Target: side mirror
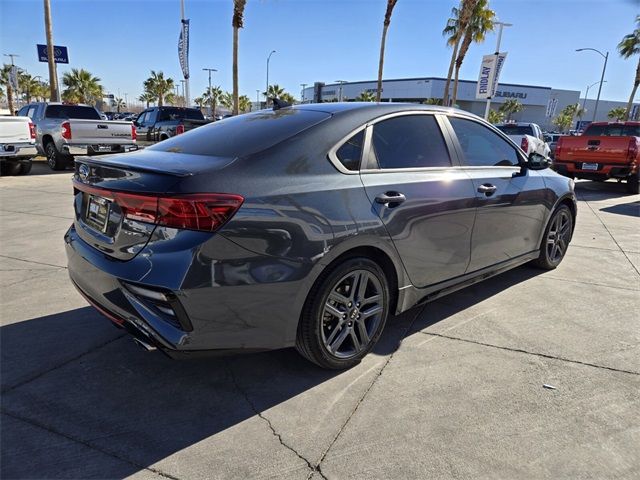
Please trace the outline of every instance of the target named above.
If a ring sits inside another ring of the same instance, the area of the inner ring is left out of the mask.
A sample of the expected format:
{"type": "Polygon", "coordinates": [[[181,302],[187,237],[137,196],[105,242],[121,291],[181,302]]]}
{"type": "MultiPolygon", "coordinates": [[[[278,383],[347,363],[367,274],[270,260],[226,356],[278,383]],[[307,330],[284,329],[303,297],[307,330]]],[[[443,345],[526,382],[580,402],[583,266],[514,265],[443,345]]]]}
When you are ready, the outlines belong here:
{"type": "Polygon", "coordinates": [[[548,168],[550,165],[550,159],[536,152],[531,152],[528,158],[527,164],[527,168],[534,170],[540,170],[548,168]]]}

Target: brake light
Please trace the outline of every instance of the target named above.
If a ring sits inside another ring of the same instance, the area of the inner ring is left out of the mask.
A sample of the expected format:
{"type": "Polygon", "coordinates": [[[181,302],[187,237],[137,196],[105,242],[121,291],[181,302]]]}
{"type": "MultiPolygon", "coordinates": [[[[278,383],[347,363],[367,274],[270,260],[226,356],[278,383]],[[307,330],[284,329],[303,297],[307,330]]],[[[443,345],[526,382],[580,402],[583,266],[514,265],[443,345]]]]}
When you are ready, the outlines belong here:
{"type": "Polygon", "coordinates": [[[62,130],[61,136],[65,139],[70,140],[72,137],[70,122],[66,121],[64,122],[63,122],[61,126],[62,130]]]}
{"type": "Polygon", "coordinates": [[[521,143],[521,147],[523,151],[528,152],[529,144],[527,137],[523,137],[521,143]]]}
{"type": "Polygon", "coordinates": [[[31,139],[35,139],[36,137],[36,132],[35,125],[31,122],[29,122],[30,137],[31,139]]]}
{"type": "Polygon", "coordinates": [[[218,229],[233,217],[244,201],[243,197],[239,195],[218,193],[204,193],[175,196],[162,196],[113,191],[91,186],[75,181],[73,186],[80,191],[110,199],[120,207],[123,215],[127,219],[166,226],[174,228],[212,232],[218,229]]]}
{"type": "Polygon", "coordinates": [[[131,127],[131,137],[133,141],[137,140],[137,130],[135,126],[135,125],[132,124],[131,127]]]}
{"type": "Polygon", "coordinates": [[[185,130],[184,127],[184,125],[180,124],[176,126],[176,135],[183,134],[185,130]]]}
{"type": "Polygon", "coordinates": [[[633,162],[636,160],[638,153],[638,147],[636,139],[632,137],[629,141],[628,153],[627,157],[629,162],[633,162]]]}

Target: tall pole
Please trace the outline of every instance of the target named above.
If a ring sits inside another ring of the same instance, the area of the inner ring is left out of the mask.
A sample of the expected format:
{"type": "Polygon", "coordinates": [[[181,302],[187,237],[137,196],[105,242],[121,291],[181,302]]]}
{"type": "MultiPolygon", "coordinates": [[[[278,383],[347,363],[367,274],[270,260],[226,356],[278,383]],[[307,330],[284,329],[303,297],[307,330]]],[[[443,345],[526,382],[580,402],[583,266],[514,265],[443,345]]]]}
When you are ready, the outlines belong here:
{"type": "MultiPolygon", "coordinates": [[[[190,103],[190,93],[189,78],[185,77],[184,79],[186,87],[185,91],[183,85],[183,95],[185,98],[185,106],[189,107],[190,103]]],[[[185,19],[184,0],[181,0],[181,29],[185,19]]],[[[188,40],[185,38],[183,38],[183,42],[185,42],[188,40]]],[[[187,65],[188,63],[188,51],[187,53],[187,65]]]]}
{"type": "Polygon", "coordinates": [[[590,88],[600,83],[606,83],[606,81],[597,81],[599,82],[594,82],[593,84],[586,87],[586,91],[585,96],[583,99],[582,110],[584,111],[586,106],[586,102],[588,97],[588,95],[590,88]]]}
{"type": "MultiPolygon", "coordinates": [[[[496,49],[495,53],[496,59],[496,68],[497,66],[497,59],[500,52],[500,48],[503,29],[503,27],[508,26],[512,26],[513,24],[502,22],[494,22],[495,25],[498,25],[498,31],[496,49]]],[[[491,102],[491,94],[487,99],[485,111],[484,119],[487,120],[489,115],[491,102]]],[[[490,93],[492,93],[493,85],[489,85],[490,93]]]]}
{"type": "MultiPolygon", "coordinates": [[[[11,73],[10,75],[12,78],[15,72],[15,77],[16,81],[15,85],[11,85],[12,90],[13,88],[13,93],[15,101],[14,110],[19,110],[19,104],[20,106],[19,97],[19,92],[18,73],[16,70],[14,60],[15,57],[21,56],[17,54],[4,54],[4,56],[10,57],[11,61],[11,73]]],[[[14,115],[14,111],[10,111],[10,115],[14,115]]],[[[11,84],[11,80],[9,83],[11,84]]]]}
{"type": "Polygon", "coordinates": [[[260,95],[260,91],[258,88],[256,91],[257,97],[256,95],[257,103],[256,101],[257,105],[257,108],[260,109],[260,99],[259,101],[260,95]]]}
{"type": "Polygon", "coordinates": [[[45,30],[47,45],[48,67],[49,71],[50,101],[60,101],[60,97],[57,74],[57,68],[55,62],[51,15],[50,0],[44,0],[44,12],[45,30]]]}
{"type": "Polygon", "coordinates": [[[592,121],[595,121],[601,92],[602,86],[604,82],[604,77],[605,75],[609,51],[604,54],[599,50],[592,48],[580,48],[575,50],[576,52],[587,51],[593,51],[597,53],[603,57],[604,61],[598,93],[596,101],[594,108],[594,112],[593,114],[592,121]]]}
{"type": "Polygon", "coordinates": [[[300,84],[302,88],[301,97],[301,102],[304,103],[305,101],[305,92],[306,86],[309,84],[305,83],[301,83],[303,84],[300,84]]]}
{"type": "Polygon", "coordinates": [[[213,97],[211,96],[212,84],[212,72],[217,72],[217,69],[211,68],[204,68],[201,70],[209,72],[208,73],[208,86],[209,90],[208,91],[211,114],[215,122],[215,114],[213,111],[213,97]]]}
{"type": "Polygon", "coordinates": [[[129,110],[128,103],[128,93],[126,92],[124,93],[125,99],[125,107],[128,111],[129,110]]]}
{"type": "Polygon", "coordinates": [[[341,102],[342,102],[343,96],[343,84],[348,82],[342,80],[336,80],[336,81],[339,85],[339,90],[338,101],[341,102]]]}
{"type": "Polygon", "coordinates": [[[268,107],[268,98],[269,78],[269,64],[271,56],[277,51],[273,50],[272,50],[268,56],[267,58],[266,73],[266,86],[265,93],[266,103],[268,107]]]}

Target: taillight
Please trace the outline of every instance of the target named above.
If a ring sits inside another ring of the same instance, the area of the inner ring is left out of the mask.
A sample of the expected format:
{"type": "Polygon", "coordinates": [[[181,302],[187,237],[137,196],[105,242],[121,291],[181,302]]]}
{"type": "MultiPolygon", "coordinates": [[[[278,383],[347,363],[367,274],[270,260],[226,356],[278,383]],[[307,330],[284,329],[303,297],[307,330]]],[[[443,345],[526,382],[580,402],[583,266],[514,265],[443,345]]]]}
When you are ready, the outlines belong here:
{"type": "Polygon", "coordinates": [[[65,139],[70,140],[72,137],[70,122],[63,122],[61,126],[62,130],[61,136],[65,139]]]}
{"type": "Polygon", "coordinates": [[[180,124],[176,126],[176,135],[183,134],[185,130],[184,127],[184,125],[180,124]]]}
{"type": "Polygon", "coordinates": [[[628,153],[627,157],[629,162],[633,162],[635,161],[638,154],[638,147],[636,139],[632,137],[629,141],[628,153]]]}
{"type": "Polygon", "coordinates": [[[218,229],[233,217],[244,201],[243,197],[239,195],[216,193],[205,193],[174,196],[160,196],[107,190],[74,181],[74,187],[80,191],[110,199],[120,207],[123,216],[127,219],[166,226],[174,228],[212,232],[218,229]]]}
{"type": "Polygon", "coordinates": [[[523,151],[528,152],[529,144],[527,137],[523,137],[521,143],[521,147],[523,151]]]}
{"type": "Polygon", "coordinates": [[[30,137],[31,139],[35,139],[36,137],[36,130],[35,125],[31,122],[29,122],[30,137]]]}
{"type": "Polygon", "coordinates": [[[135,125],[132,124],[131,127],[131,137],[133,141],[137,140],[137,130],[135,126],[135,125]]]}

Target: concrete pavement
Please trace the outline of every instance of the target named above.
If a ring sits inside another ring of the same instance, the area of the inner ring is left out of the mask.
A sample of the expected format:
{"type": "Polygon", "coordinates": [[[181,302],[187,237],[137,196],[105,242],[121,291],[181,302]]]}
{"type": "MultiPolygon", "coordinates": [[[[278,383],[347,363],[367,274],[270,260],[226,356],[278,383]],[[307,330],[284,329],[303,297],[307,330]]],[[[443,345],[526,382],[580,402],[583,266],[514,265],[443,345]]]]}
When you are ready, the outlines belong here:
{"type": "Polygon", "coordinates": [[[524,266],[391,319],[378,348],[357,367],[345,372],[325,372],[314,367],[291,350],[215,359],[172,361],[159,354],[144,353],[91,308],[75,291],[67,279],[62,237],[72,218],[70,172],[51,174],[44,164],[35,164],[32,176],[0,178],[0,261],[2,422],[1,426],[1,478],[337,478],[637,478],[640,459],[640,196],[628,196],[622,184],[578,182],[580,202],[576,233],[565,261],[555,271],[543,272],[524,266]]]}

